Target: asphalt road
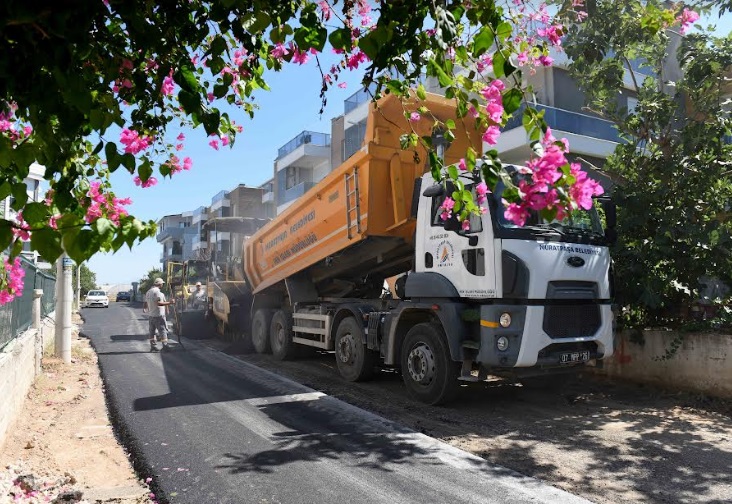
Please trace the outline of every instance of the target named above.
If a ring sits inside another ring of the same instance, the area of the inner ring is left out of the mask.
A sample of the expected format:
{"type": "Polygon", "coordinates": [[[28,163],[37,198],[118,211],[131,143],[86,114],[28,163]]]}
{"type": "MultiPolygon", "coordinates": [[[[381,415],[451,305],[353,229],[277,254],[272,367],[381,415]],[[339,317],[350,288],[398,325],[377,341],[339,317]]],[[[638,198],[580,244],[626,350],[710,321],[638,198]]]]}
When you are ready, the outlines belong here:
{"type": "Polygon", "coordinates": [[[588,501],[484,460],[270,372],[188,340],[166,352],[150,353],[146,334],[147,320],[139,309],[120,303],[107,308],[83,309],[82,334],[90,338],[97,352],[115,426],[143,476],[153,477],[153,488],[162,500],[174,503],[346,503],[584,503],[588,501]]]}

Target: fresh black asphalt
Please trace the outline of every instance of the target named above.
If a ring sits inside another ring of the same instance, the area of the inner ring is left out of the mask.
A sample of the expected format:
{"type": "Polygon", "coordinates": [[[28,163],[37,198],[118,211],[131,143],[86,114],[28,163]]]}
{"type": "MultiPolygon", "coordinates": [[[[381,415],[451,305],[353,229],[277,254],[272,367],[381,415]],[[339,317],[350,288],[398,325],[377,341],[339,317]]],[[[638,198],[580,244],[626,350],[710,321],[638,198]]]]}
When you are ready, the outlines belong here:
{"type": "Polygon", "coordinates": [[[184,340],[185,348],[175,344],[169,352],[150,353],[147,338],[147,320],[138,307],[116,302],[108,308],[83,309],[82,334],[90,339],[98,355],[114,426],[131,454],[140,477],[153,477],[153,489],[163,502],[196,504],[209,503],[340,503],[583,503],[587,501],[464,452],[304,386],[211,349],[193,340],[184,340]]]}

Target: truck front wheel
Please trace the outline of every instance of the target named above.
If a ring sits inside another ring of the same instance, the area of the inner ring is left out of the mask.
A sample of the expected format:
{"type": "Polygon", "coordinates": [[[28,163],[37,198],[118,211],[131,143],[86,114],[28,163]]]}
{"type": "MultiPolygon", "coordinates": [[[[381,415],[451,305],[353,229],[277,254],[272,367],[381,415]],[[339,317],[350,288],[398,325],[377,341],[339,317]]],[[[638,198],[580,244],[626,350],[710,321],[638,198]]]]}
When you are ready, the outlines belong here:
{"type": "Polygon", "coordinates": [[[420,323],[411,328],[403,341],[400,360],[403,380],[410,395],[422,402],[432,405],[444,404],[455,398],[459,384],[458,380],[460,364],[452,360],[449,351],[442,328],[436,323],[420,323]]]}
{"type": "Polygon", "coordinates": [[[260,354],[268,353],[271,351],[269,333],[272,315],[270,310],[260,309],[256,311],[252,321],[251,337],[253,346],[256,352],[260,354]]]}
{"type": "Polygon", "coordinates": [[[362,381],[370,379],[373,375],[376,358],[375,352],[368,350],[363,343],[363,329],[359,323],[352,317],[347,317],[341,321],[337,328],[334,345],[335,347],[336,361],[339,372],[344,379],[351,382],[362,381]]]}
{"type": "Polygon", "coordinates": [[[292,318],[290,314],[282,310],[278,310],[273,316],[270,328],[270,343],[273,356],[278,360],[291,360],[296,356],[297,350],[297,346],[292,340],[293,335],[292,328],[292,318]]]}

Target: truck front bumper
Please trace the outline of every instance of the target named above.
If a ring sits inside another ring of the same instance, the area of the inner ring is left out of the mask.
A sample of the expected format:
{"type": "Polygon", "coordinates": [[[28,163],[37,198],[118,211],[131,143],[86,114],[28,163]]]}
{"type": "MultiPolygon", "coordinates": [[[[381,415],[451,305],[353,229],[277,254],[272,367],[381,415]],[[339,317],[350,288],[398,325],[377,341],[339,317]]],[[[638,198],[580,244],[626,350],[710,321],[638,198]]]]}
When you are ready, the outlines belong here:
{"type": "Polygon", "coordinates": [[[490,367],[505,367],[561,366],[575,364],[589,360],[608,358],[613,352],[612,312],[609,304],[583,305],[592,306],[592,311],[597,310],[596,321],[591,332],[587,330],[588,325],[571,317],[571,311],[559,311],[567,320],[550,319],[557,311],[546,313],[547,306],[505,305],[483,305],[480,310],[480,346],[476,360],[480,364],[490,367]],[[499,322],[502,313],[509,313],[512,322],[506,327],[502,327],[499,322]],[[551,336],[545,329],[555,331],[551,336]],[[580,353],[575,357],[566,354],[580,353]]]}

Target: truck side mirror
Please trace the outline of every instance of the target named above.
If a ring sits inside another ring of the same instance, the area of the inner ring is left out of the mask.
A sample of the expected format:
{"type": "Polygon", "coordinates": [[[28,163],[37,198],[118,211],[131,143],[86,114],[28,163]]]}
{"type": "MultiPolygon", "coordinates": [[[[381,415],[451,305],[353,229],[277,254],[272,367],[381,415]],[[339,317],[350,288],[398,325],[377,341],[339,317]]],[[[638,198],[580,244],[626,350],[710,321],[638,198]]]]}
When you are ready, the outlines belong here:
{"type": "Polygon", "coordinates": [[[423,196],[432,198],[442,196],[445,192],[445,188],[440,184],[434,184],[423,191],[423,196]]]}

